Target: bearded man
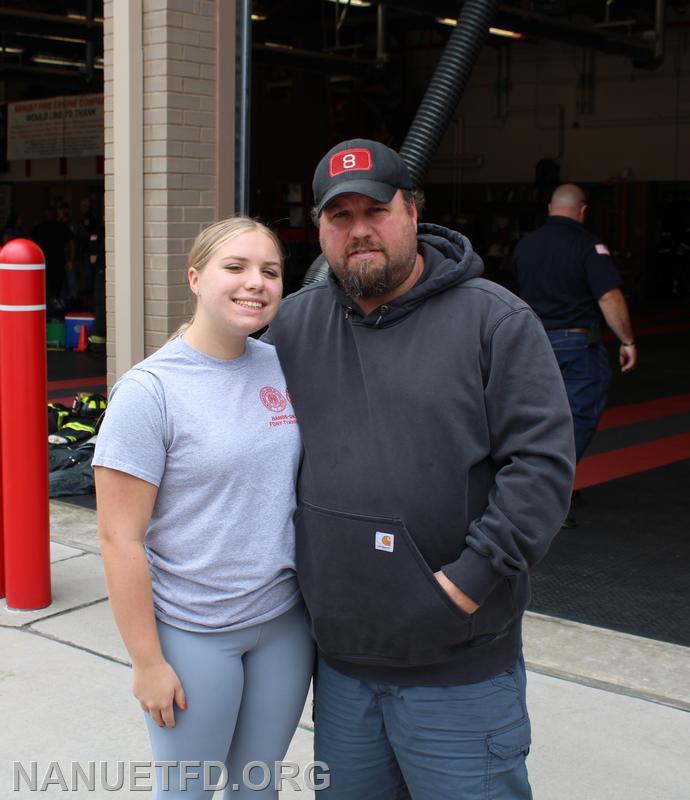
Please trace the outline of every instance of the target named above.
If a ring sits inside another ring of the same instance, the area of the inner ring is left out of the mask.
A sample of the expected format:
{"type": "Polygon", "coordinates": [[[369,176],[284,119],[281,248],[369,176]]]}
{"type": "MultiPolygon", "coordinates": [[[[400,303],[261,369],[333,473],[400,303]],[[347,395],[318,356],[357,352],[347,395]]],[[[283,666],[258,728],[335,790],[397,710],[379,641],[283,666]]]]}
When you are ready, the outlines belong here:
{"type": "Polygon", "coordinates": [[[463,234],[418,221],[422,201],[399,154],[379,143],[359,138],[336,145],[321,160],[314,175],[314,216],[332,275],[285,299],[266,337],[276,345],[304,442],[296,524],[297,570],[319,652],[315,692],[315,758],[328,765],[330,786],[319,791],[323,800],[437,800],[441,798],[528,800],[531,796],[525,761],[530,744],[520,623],[529,599],[529,571],[544,555],[568,511],[574,467],[572,420],[559,369],[543,328],[529,306],[499,286],[481,278],[483,264],[463,234]]]}

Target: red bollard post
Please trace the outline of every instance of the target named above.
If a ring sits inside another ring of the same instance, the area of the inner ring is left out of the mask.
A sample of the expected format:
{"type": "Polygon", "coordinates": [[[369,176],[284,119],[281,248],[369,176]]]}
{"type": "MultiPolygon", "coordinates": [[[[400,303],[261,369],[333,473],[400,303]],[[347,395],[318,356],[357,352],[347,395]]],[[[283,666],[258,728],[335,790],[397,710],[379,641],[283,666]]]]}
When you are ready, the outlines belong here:
{"type": "Polygon", "coordinates": [[[43,253],[33,241],[16,239],[7,243],[0,251],[0,454],[3,513],[6,604],[10,609],[33,610],[48,606],[51,602],[48,479],[45,264],[43,253]]]}
{"type": "Polygon", "coordinates": [[[2,418],[2,408],[0,404],[0,598],[5,598],[5,578],[4,555],[4,531],[3,514],[2,491],[2,440],[1,436],[2,418]]]}

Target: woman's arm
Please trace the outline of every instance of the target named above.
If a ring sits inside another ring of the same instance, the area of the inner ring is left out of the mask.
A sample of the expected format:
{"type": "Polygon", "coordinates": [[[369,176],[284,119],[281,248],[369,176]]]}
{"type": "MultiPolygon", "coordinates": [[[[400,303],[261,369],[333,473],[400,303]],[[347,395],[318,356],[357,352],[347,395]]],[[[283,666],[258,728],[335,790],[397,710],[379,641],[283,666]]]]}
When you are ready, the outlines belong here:
{"type": "Polygon", "coordinates": [[[155,485],[120,471],[103,467],[95,467],[99,535],[110,601],[116,622],[133,664],[133,691],[143,708],[161,728],[175,726],[173,702],[185,710],[186,702],[182,686],[172,667],[166,662],[161,649],[155,621],[150,575],[143,543],[157,493],[155,485]]]}

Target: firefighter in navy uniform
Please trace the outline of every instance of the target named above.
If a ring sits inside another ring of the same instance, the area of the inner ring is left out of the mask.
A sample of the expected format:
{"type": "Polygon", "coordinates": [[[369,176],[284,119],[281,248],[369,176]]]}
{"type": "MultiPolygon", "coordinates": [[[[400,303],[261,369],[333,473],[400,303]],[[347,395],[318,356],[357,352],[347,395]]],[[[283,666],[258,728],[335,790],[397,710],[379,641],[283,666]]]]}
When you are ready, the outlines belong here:
{"type": "Polygon", "coordinates": [[[550,199],[548,220],[542,227],[524,237],[513,253],[513,268],[518,282],[518,294],[532,307],[543,323],[562,372],[574,421],[576,458],[581,458],[594,435],[600,417],[605,407],[611,375],[606,351],[601,343],[600,324],[601,315],[620,341],[619,362],[623,373],[635,368],[637,355],[627,303],[620,289],[621,280],[606,245],[583,225],[587,209],[584,192],[575,184],[563,184],[556,189],[550,199]]]}

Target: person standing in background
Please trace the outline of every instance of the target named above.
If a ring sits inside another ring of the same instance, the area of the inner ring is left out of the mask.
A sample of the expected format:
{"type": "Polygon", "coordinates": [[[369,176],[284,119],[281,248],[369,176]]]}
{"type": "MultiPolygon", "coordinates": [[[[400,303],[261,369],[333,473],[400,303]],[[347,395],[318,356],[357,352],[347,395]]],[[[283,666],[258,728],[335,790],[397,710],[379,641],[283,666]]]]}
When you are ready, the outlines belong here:
{"type": "Polygon", "coordinates": [[[93,290],[94,278],[94,270],[90,257],[90,242],[92,234],[96,233],[97,223],[96,218],[93,212],[90,198],[84,197],[80,200],[79,214],[72,224],[72,229],[74,240],[74,261],[75,275],[80,296],[90,295],[93,290]]]}
{"type": "Polygon", "coordinates": [[[69,223],[69,209],[64,201],[58,201],[55,207],[47,210],[43,220],[34,227],[31,238],[36,242],[43,252],[46,264],[46,290],[47,298],[55,306],[59,308],[65,308],[65,296],[69,295],[70,287],[73,283],[72,279],[67,279],[67,273],[72,270],[74,249],[73,236],[69,223]]]}
{"type": "Polygon", "coordinates": [[[2,233],[2,244],[5,244],[10,241],[17,238],[22,238],[25,236],[23,219],[19,214],[12,212],[8,217],[7,221],[2,233]]]}
{"type": "Polygon", "coordinates": [[[90,344],[98,346],[104,346],[106,341],[106,311],[105,278],[106,261],[105,244],[105,222],[103,214],[100,224],[94,226],[89,236],[88,247],[88,257],[90,268],[93,274],[93,302],[94,322],[92,332],[89,338],[90,344]]]}
{"type": "MultiPolygon", "coordinates": [[[[577,461],[582,458],[593,437],[606,405],[611,374],[607,352],[601,341],[601,316],[619,339],[618,358],[622,373],[628,373],[637,364],[637,352],[627,303],[620,288],[621,280],[607,246],[584,226],[587,208],[584,192],[576,184],[563,184],[556,189],[550,199],[548,220],[542,227],[528,234],[518,243],[513,254],[513,267],[517,280],[519,296],[531,306],[544,325],[562,373],[573,418],[577,461]]],[[[569,515],[565,526],[575,525],[575,519],[569,515]]]]}

